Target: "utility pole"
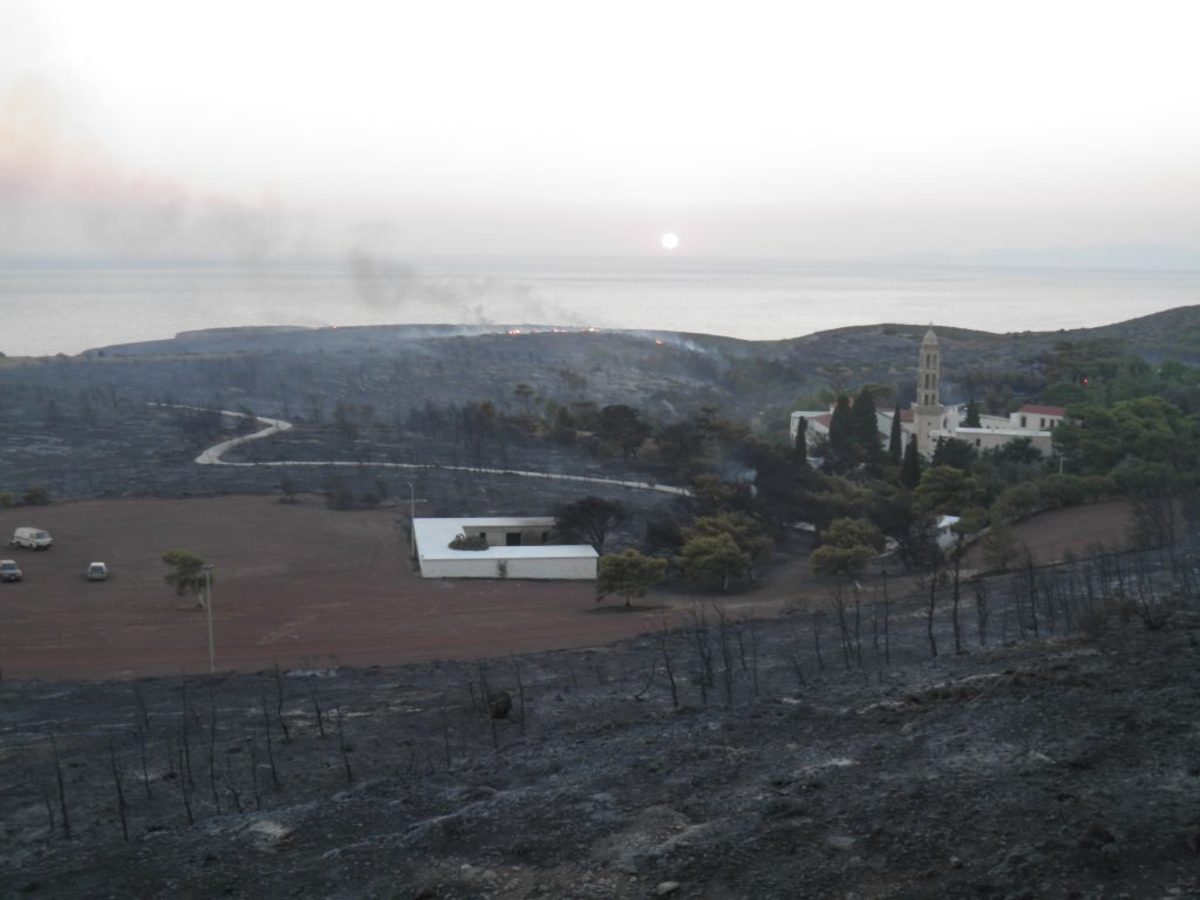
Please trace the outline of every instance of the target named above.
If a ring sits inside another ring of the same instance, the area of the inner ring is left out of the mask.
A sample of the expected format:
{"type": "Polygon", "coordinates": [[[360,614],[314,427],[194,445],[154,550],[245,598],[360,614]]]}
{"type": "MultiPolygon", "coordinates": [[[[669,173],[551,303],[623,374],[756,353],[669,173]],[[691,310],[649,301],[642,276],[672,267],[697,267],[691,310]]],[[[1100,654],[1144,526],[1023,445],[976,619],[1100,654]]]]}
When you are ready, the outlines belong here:
{"type": "Polygon", "coordinates": [[[215,673],[215,659],[212,602],[212,574],[214,566],[208,562],[201,567],[205,577],[205,587],[209,651],[209,661],[210,675],[215,673]]]}
{"type": "Polygon", "coordinates": [[[410,555],[410,561],[416,559],[415,528],[415,493],[414,482],[405,480],[410,492],[410,519],[408,529],[408,539],[410,555]]]}

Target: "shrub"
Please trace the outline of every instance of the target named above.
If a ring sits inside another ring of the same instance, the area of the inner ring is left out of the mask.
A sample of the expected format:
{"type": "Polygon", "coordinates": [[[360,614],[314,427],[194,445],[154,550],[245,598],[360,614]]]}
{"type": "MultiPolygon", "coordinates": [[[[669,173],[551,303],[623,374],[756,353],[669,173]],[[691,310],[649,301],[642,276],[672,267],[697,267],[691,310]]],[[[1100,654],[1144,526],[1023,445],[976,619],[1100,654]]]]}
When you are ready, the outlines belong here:
{"type": "Polygon", "coordinates": [[[50,494],[46,488],[38,486],[30,489],[25,493],[22,499],[22,504],[29,506],[40,506],[49,505],[51,501],[50,494]]]}
{"type": "Polygon", "coordinates": [[[325,503],[327,508],[333,510],[349,510],[354,508],[354,496],[351,490],[342,486],[335,486],[325,491],[325,503]]]}
{"type": "Polygon", "coordinates": [[[1012,522],[1025,518],[1036,512],[1041,498],[1041,494],[1037,484],[1033,482],[1024,482],[1008,488],[1001,493],[991,507],[991,518],[995,521],[1002,520],[1012,522]]]}
{"type": "Polygon", "coordinates": [[[449,544],[450,549],[460,550],[479,551],[488,549],[489,545],[486,538],[480,535],[468,536],[460,532],[449,544]]]}
{"type": "Polygon", "coordinates": [[[1080,476],[1068,474],[1053,474],[1043,479],[1040,483],[1040,490],[1042,498],[1046,505],[1050,507],[1065,507],[1083,504],[1089,497],[1089,484],[1088,480],[1080,476]]]}
{"type": "Polygon", "coordinates": [[[1105,475],[1092,475],[1084,477],[1084,487],[1088,502],[1095,502],[1109,497],[1117,492],[1117,486],[1115,481],[1112,477],[1105,475]]]}

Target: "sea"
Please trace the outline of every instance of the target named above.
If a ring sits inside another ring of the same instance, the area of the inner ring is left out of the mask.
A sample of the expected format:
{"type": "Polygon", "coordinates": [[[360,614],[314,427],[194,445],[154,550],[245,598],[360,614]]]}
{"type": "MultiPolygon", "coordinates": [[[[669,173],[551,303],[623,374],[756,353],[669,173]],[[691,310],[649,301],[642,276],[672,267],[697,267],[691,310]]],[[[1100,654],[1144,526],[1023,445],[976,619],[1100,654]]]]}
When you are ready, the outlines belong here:
{"type": "Polygon", "coordinates": [[[275,261],[25,259],[0,261],[0,352],[10,356],[70,355],[110,345],[168,338],[182,331],[237,326],[281,325],[316,327],[417,323],[505,326],[516,325],[668,330],[722,335],[753,340],[777,340],[843,326],[890,322],[955,326],[998,332],[1043,331],[1109,324],[1175,307],[1200,303],[1200,271],[996,267],[882,263],[827,264],[758,260],[437,257],[396,261],[362,255],[336,259],[275,261]]]}

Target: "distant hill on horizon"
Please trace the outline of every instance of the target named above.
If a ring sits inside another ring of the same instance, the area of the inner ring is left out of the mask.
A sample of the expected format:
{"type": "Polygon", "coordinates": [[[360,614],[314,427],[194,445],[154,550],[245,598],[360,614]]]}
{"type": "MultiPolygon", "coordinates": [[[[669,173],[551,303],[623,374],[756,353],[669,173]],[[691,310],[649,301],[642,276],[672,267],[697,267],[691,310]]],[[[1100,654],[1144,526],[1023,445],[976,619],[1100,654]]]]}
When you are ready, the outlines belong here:
{"type": "Polygon", "coordinates": [[[868,325],[850,325],[777,340],[756,340],[692,332],[637,329],[590,329],[549,324],[523,323],[476,325],[438,324],[406,324],[333,327],[269,326],[243,326],[183,331],[169,339],[108,345],[84,350],[81,357],[97,354],[127,356],[228,353],[323,347],[330,349],[384,343],[495,335],[524,335],[561,333],[621,335],[693,343],[706,348],[738,353],[753,353],[758,348],[767,349],[816,344],[826,340],[841,341],[851,337],[869,341],[873,335],[919,340],[930,326],[948,342],[988,343],[1018,339],[1037,343],[1110,338],[1128,341],[1130,351],[1154,360],[1173,358],[1200,365],[1200,304],[1170,309],[1110,324],[1083,328],[1042,331],[997,332],[929,323],[884,322],[868,325]]]}
{"type": "Polygon", "coordinates": [[[905,253],[885,258],[885,262],[916,265],[946,265],[1004,267],[1155,271],[1200,271],[1200,248],[1170,243],[1125,243],[1116,244],[1045,248],[1000,248],[983,250],[972,254],[955,254],[936,252],[905,253]]]}

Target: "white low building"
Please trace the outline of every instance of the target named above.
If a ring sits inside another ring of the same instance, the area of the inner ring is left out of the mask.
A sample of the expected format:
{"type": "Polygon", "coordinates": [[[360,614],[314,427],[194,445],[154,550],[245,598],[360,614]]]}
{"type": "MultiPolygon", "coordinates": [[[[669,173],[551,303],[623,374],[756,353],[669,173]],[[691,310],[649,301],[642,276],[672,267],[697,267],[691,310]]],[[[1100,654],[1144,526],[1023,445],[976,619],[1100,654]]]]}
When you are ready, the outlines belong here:
{"type": "Polygon", "coordinates": [[[550,543],[555,521],[553,517],[479,517],[475,518],[417,518],[413,520],[413,533],[417,559],[422,577],[594,580],[597,576],[598,554],[590,545],[566,545],[550,543]],[[458,535],[487,540],[488,548],[481,550],[453,550],[450,545],[458,535]]]}
{"type": "Polygon", "coordinates": [[[1032,447],[1044,456],[1049,456],[1053,451],[1053,429],[1063,422],[1066,410],[1062,407],[1033,405],[1025,405],[1007,417],[979,415],[980,427],[968,427],[962,424],[966,417],[966,406],[960,405],[943,407],[942,428],[935,428],[931,433],[934,438],[953,438],[966,442],[980,451],[998,448],[1018,439],[1028,439],[1032,447]]]}

